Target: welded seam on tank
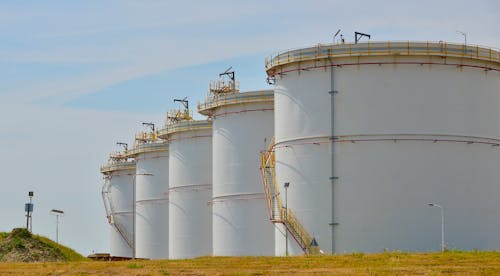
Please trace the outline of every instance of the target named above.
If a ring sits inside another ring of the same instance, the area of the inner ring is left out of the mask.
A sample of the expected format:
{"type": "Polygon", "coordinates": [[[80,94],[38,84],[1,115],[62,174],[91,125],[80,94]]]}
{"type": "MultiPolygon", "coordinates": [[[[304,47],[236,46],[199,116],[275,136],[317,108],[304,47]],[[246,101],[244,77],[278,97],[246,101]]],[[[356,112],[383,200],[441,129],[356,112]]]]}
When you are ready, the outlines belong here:
{"type": "Polygon", "coordinates": [[[251,112],[263,111],[274,111],[274,108],[264,108],[262,109],[247,109],[239,111],[229,112],[225,112],[213,115],[214,119],[216,117],[223,117],[227,115],[236,114],[251,112]]]}
{"type": "Polygon", "coordinates": [[[168,197],[164,198],[157,198],[145,199],[135,200],[136,204],[145,203],[163,203],[164,201],[168,202],[168,197]]]}
{"type": "Polygon", "coordinates": [[[244,200],[265,199],[265,197],[264,193],[251,193],[249,194],[237,194],[218,196],[214,196],[210,202],[208,203],[224,202],[222,201],[231,200],[244,200]]]}
{"type": "Polygon", "coordinates": [[[169,138],[168,141],[178,141],[191,139],[204,138],[210,138],[212,137],[211,133],[210,135],[200,135],[184,137],[176,138],[169,138]]]}
{"type": "MultiPolygon", "coordinates": [[[[500,146],[500,139],[485,137],[460,135],[446,134],[422,134],[400,133],[398,134],[363,134],[341,135],[333,137],[335,142],[380,141],[420,141],[443,142],[452,142],[485,144],[495,146],[500,146]],[[421,138],[413,138],[415,137],[423,137],[421,138]]],[[[322,136],[310,136],[300,137],[278,141],[274,144],[274,148],[306,144],[322,144],[330,142],[329,136],[326,135],[322,136]],[[316,141],[294,144],[286,144],[288,143],[305,141],[310,140],[327,140],[329,141],[316,141]]]]}
{"type": "Polygon", "coordinates": [[[170,156],[168,155],[158,155],[160,156],[146,157],[135,157],[136,162],[137,161],[146,160],[156,159],[163,158],[167,158],[170,156]]]}
{"type": "Polygon", "coordinates": [[[204,190],[202,191],[212,190],[212,184],[200,184],[198,185],[189,185],[177,186],[169,188],[169,193],[174,192],[180,192],[188,190],[199,191],[204,190]]]}

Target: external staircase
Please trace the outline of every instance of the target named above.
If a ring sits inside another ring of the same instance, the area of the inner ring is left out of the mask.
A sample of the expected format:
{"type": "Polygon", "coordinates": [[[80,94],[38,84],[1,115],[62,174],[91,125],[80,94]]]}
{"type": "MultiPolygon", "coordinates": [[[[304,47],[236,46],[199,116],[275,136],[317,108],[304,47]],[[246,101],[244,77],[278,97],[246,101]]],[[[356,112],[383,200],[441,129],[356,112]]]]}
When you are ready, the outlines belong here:
{"type": "Polygon", "coordinates": [[[294,239],[305,254],[317,254],[318,252],[317,243],[312,243],[313,239],[299,220],[290,209],[284,207],[276,180],[275,169],[275,161],[274,138],[270,144],[269,148],[261,153],[261,167],[260,167],[266,198],[266,202],[271,222],[275,224],[279,223],[283,224],[288,232],[294,239]]]}

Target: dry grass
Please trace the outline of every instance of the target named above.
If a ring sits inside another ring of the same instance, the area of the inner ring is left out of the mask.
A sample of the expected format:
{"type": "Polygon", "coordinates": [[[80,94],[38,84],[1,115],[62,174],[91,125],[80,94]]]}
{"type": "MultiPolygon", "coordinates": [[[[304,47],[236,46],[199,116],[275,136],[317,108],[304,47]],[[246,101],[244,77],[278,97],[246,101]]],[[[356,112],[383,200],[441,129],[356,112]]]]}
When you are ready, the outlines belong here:
{"type": "Polygon", "coordinates": [[[0,233],[0,262],[44,262],[67,261],[82,261],[86,259],[82,256],[73,250],[57,243],[45,237],[32,234],[27,230],[23,228],[18,228],[9,233],[4,232],[0,233]]]}
{"type": "Polygon", "coordinates": [[[206,257],[189,260],[169,261],[145,261],[95,262],[89,261],[58,263],[0,263],[0,275],[24,274],[45,275],[67,275],[71,274],[86,275],[92,274],[101,275],[294,275],[302,275],[306,274],[325,275],[339,274],[344,275],[449,275],[500,275],[500,252],[447,252],[445,253],[426,253],[412,254],[408,253],[352,254],[336,256],[290,257],[206,257]]]}

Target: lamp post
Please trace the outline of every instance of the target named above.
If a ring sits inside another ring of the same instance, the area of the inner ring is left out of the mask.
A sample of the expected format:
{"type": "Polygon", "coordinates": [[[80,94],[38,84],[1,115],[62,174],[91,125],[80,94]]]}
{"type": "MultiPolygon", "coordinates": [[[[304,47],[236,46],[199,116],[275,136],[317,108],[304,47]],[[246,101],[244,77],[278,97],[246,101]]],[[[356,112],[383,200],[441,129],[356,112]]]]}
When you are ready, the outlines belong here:
{"type": "Polygon", "coordinates": [[[428,206],[440,208],[441,212],[441,251],[444,252],[445,250],[445,245],[444,228],[444,207],[440,205],[433,203],[428,203],[428,206]]]}
{"type": "Polygon", "coordinates": [[[56,216],[56,243],[60,243],[58,241],[58,234],[59,216],[65,215],[64,214],[64,212],[62,210],[52,209],[50,213],[51,213],[51,214],[56,216]]]}
{"type": "Polygon", "coordinates": [[[467,34],[464,32],[457,30],[457,32],[464,36],[464,41],[465,39],[464,45],[467,46],[467,34]]]}
{"type": "MultiPolygon", "coordinates": [[[[285,192],[285,222],[289,221],[288,220],[288,216],[287,201],[287,190],[290,184],[289,182],[285,182],[284,184],[285,192]]],[[[285,226],[285,234],[286,240],[285,242],[286,256],[290,255],[288,253],[288,231],[285,226]]]]}

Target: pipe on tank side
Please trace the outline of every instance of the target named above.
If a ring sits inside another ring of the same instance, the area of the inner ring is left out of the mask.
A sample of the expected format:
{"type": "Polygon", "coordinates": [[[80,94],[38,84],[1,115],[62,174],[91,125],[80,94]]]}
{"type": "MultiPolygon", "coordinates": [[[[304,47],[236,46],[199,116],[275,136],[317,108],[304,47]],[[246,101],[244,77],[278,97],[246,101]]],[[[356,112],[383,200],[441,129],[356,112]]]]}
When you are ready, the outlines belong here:
{"type": "Polygon", "coordinates": [[[330,182],[331,186],[331,220],[329,224],[331,228],[331,254],[335,254],[335,249],[334,228],[336,224],[335,222],[334,211],[334,189],[335,181],[338,177],[335,177],[334,164],[335,159],[334,154],[335,134],[334,129],[335,125],[334,122],[334,118],[335,112],[334,114],[335,95],[338,91],[335,91],[334,80],[334,70],[333,61],[330,59],[330,91],[328,92],[330,95],[330,105],[331,103],[330,112],[330,148],[331,170],[330,182]]]}
{"type": "Polygon", "coordinates": [[[136,230],[136,172],[133,176],[133,231],[134,233],[133,238],[132,259],[136,260],[136,234],[135,236],[136,230]]]}

